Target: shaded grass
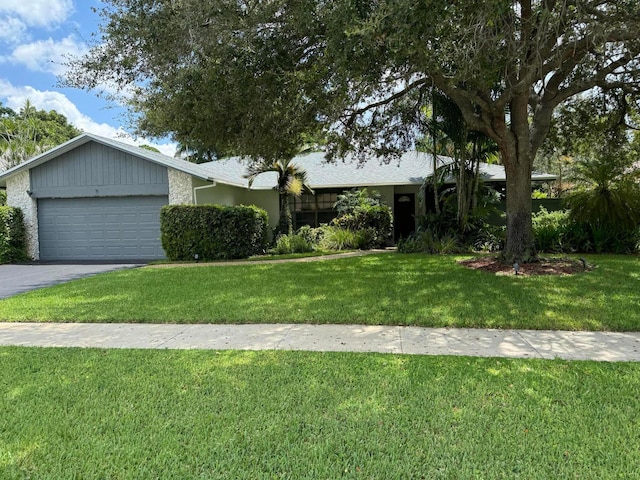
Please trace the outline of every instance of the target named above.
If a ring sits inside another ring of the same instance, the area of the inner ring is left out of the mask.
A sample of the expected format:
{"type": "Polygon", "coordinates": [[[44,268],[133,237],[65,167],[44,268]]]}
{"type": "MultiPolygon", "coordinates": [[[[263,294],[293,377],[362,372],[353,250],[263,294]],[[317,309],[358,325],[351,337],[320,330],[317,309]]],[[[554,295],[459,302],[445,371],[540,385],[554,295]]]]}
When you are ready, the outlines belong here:
{"type": "Polygon", "coordinates": [[[14,321],[152,322],[199,323],[314,323],[412,325],[424,326],[633,331],[640,330],[640,261],[637,257],[619,256],[590,256],[588,261],[597,265],[594,271],[574,276],[547,276],[529,277],[497,276],[464,268],[455,262],[462,257],[420,255],[381,254],[320,262],[187,268],[147,268],[113,272],[36,291],[0,301],[0,319],[14,321]]]}
{"type": "Polygon", "coordinates": [[[597,479],[640,478],[640,364],[402,356],[350,353],[162,351],[0,348],[0,477],[6,479],[119,478],[278,479],[282,478],[455,479],[570,478],[597,479]]]}

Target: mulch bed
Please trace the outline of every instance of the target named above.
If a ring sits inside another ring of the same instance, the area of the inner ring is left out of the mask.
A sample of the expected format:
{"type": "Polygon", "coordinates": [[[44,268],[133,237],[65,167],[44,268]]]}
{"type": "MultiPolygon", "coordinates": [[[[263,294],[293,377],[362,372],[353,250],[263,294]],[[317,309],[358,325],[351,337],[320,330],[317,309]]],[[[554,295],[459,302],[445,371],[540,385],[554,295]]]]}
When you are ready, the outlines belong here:
{"type": "MultiPolygon", "coordinates": [[[[583,265],[582,261],[577,259],[563,258],[540,258],[539,261],[520,265],[519,268],[518,276],[551,275],[570,275],[584,273],[592,270],[594,266],[590,264],[583,265]]],[[[497,275],[515,275],[513,266],[509,264],[503,263],[493,257],[479,257],[467,260],[459,261],[460,264],[468,268],[483,271],[497,275]]]]}

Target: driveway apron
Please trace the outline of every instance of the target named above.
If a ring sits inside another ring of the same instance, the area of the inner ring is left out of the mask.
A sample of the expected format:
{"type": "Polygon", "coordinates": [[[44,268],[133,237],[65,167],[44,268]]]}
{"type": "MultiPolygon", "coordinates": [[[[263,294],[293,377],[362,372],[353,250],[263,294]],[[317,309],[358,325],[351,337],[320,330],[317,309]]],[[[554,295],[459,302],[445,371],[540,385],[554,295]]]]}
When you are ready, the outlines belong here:
{"type": "Polygon", "coordinates": [[[16,264],[14,265],[0,265],[0,299],[5,298],[24,292],[72,280],[119,269],[136,267],[141,264],[16,264]]]}

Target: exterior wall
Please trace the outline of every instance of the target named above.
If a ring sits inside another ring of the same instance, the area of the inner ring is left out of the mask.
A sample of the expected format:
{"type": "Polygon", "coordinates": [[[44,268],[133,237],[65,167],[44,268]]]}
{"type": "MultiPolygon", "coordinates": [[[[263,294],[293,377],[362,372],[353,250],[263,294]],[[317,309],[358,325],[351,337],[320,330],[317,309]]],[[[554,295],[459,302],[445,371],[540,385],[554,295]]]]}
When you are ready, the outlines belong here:
{"type": "Polygon", "coordinates": [[[167,168],[111,147],[93,142],[89,142],[74,149],[31,170],[31,189],[34,198],[65,198],[155,195],[167,195],[169,191],[167,168]]]}
{"type": "Polygon", "coordinates": [[[279,217],[279,201],[277,192],[274,190],[249,190],[245,188],[221,184],[216,184],[215,186],[195,178],[193,182],[194,187],[205,186],[211,186],[208,188],[197,190],[195,204],[214,204],[230,206],[239,205],[255,205],[267,211],[269,218],[269,223],[271,227],[277,226],[279,217]]]}
{"type": "Polygon", "coordinates": [[[30,171],[28,170],[17,174],[7,180],[7,205],[20,208],[23,212],[27,239],[27,251],[29,256],[35,260],[39,259],[38,217],[37,214],[37,201],[28,194],[31,188],[30,177],[30,171]]]}
{"type": "Polygon", "coordinates": [[[242,204],[249,205],[255,205],[267,211],[269,219],[269,224],[271,228],[275,228],[279,222],[279,197],[277,191],[273,190],[245,190],[245,197],[242,204]]]}
{"type": "Polygon", "coordinates": [[[169,195],[169,204],[190,204],[194,203],[193,192],[193,180],[191,175],[169,168],[168,171],[169,195]]]}
{"type": "Polygon", "coordinates": [[[214,204],[230,206],[238,205],[243,203],[244,189],[237,187],[221,184],[213,185],[210,183],[194,178],[193,183],[193,187],[210,187],[197,190],[194,199],[194,203],[199,204],[214,204]]]}

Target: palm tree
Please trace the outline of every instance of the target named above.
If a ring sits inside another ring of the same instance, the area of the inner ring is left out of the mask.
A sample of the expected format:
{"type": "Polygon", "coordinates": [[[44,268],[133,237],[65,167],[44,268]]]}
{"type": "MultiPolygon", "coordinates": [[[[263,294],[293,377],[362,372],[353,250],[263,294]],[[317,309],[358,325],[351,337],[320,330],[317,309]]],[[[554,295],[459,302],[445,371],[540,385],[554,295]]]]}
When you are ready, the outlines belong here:
{"type": "Polygon", "coordinates": [[[262,173],[273,172],[277,172],[277,186],[274,188],[278,191],[279,197],[279,222],[278,229],[281,234],[293,234],[293,226],[292,217],[289,204],[289,197],[292,195],[298,197],[305,192],[314,193],[307,181],[307,175],[304,169],[296,164],[290,158],[271,161],[266,161],[254,163],[248,167],[247,173],[244,177],[248,179],[248,187],[251,188],[256,177],[262,173]]]}

